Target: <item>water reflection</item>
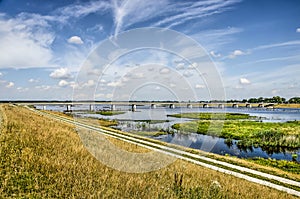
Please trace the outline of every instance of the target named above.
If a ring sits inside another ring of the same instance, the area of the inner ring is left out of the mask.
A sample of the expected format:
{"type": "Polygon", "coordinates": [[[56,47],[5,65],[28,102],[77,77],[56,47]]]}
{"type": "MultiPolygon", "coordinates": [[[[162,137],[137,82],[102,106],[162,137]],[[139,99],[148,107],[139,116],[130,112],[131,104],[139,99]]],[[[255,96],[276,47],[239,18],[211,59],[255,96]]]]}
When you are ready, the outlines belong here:
{"type": "MultiPolygon", "coordinates": [[[[293,161],[292,154],[296,154],[300,155],[300,150],[295,150],[283,147],[259,147],[247,146],[239,145],[237,140],[231,140],[229,141],[223,138],[215,137],[207,135],[195,134],[196,133],[186,134],[182,134],[176,133],[172,135],[171,134],[167,135],[162,135],[152,138],[167,142],[171,141],[175,142],[179,139],[182,144],[183,140],[188,141],[192,141],[191,148],[204,150],[205,151],[223,155],[227,154],[232,156],[236,156],[242,158],[250,158],[255,157],[272,158],[293,161]],[[212,143],[217,142],[211,150],[206,150],[207,148],[202,146],[205,139],[205,143],[209,142],[211,139],[212,143]]],[[[299,159],[296,160],[299,161],[299,159]]]]}

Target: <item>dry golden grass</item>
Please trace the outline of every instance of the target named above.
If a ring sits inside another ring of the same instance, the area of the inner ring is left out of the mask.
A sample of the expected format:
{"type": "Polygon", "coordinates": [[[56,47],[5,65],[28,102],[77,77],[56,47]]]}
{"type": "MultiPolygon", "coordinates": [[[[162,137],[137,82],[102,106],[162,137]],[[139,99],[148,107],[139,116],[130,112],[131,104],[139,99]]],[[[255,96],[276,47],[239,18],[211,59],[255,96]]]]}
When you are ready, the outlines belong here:
{"type": "MultiPolygon", "coordinates": [[[[129,198],[273,198],[296,198],[290,195],[259,185],[195,165],[184,161],[178,160],[169,166],[159,170],[141,174],[127,173],[111,169],[95,159],[83,146],[79,137],[72,125],[63,124],[35,114],[24,108],[4,105],[3,110],[6,115],[5,121],[6,125],[0,136],[0,177],[1,181],[0,188],[0,196],[6,198],[129,198]]],[[[115,141],[120,146],[130,147],[127,142],[115,141]]],[[[137,146],[135,150],[139,150],[137,146]]]]}

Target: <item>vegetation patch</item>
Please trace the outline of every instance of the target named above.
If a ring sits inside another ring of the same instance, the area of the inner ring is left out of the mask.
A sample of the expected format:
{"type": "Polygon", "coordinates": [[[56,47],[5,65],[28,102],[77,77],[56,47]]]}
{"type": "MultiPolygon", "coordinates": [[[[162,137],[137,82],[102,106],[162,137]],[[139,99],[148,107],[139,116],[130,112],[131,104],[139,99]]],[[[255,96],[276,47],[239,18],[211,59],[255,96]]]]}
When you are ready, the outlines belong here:
{"type": "Polygon", "coordinates": [[[123,114],[126,112],[120,111],[97,111],[95,112],[90,112],[93,113],[98,114],[106,116],[110,116],[123,114]]]}
{"type": "Polygon", "coordinates": [[[300,134],[299,121],[294,121],[282,123],[265,123],[253,121],[234,121],[225,121],[224,123],[220,121],[194,121],[183,123],[179,123],[172,125],[172,128],[176,130],[181,133],[194,133],[217,136],[222,138],[239,140],[238,145],[243,146],[270,147],[286,147],[292,149],[296,149],[300,148],[300,134]]]}
{"type": "Polygon", "coordinates": [[[199,113],[195,112],[193,113],[185,113],[168,115],[166,115],[170,117],[183,118],[195,119],[204,120],[242,120],[251,119],[255,119],[258,117],[252,116],[248,115],[250,114],[236,113],[199,113]]]}
{"type": "Polygon", "coordinates": [[[257,157],[258,158],[249,159],[249,161],[254,162],[261,165],[274,167],[277,168],[281,169],[281,170],[297,174],[300,174],[300,165],[298,162],[283,160],[279,160],[268,158],[268,159],[257,157]]]}

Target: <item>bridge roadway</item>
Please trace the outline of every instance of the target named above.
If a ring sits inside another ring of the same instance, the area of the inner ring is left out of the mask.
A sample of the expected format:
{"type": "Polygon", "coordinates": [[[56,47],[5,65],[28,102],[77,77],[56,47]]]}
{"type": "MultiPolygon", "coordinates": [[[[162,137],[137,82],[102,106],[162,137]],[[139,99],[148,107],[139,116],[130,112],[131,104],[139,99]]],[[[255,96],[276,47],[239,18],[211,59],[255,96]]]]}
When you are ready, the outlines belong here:
{"type": "Polygon", "coordinates": [[[83,101],[79,101],[77,102],[38,102],[20,103],[18,104],[29,105],[33,105],[48,106],[53,105],[66,106],[68,111],[69,109],[70,111],[70,107],[74,106],[83,105],[89,105],[91,110],[94,109],[95,105],[109,105],[111,106],[111,110],[115,110],[117,106],[130,106],[134,112],[140,106],[149,106],[154,109],[158,107],[168,107],[172,109],[179,107],[196,108],[194,107],[205,108],[256,108],[260,108],[267,107],[272,108],[277,104],[271,103],[230,103],[216,102],[212,103],[198,102],[147,102],[133,102],[135,101],[129,102],[115,101],[111,102],[105,101],[101,102],[83,101]]]}
{"type": "Polygon", "coordinates": [[[75,121],[66,117],[56,115],[52,113],[41,111],[26,107],[30,110],[40,115],[42,115],[51,119],[70,124],[76,125],[76,127],[94,131],[107,136],[127,142],[136,144],[143,147],[163,153],[186,161],[223,173],[237,177],[255,183],[273,188],[296,196],[300,197],[300,192],[294,189],[300,189],[300,182],[270,174],[251,169],[244,167],[235,165],[200,155],[191,153],[184,150],[182,148],[174,147],[176,145],[166,144],[160,144],[156,141],[151,139],[111,129],[92,125],[81,122],[75,121]]]}

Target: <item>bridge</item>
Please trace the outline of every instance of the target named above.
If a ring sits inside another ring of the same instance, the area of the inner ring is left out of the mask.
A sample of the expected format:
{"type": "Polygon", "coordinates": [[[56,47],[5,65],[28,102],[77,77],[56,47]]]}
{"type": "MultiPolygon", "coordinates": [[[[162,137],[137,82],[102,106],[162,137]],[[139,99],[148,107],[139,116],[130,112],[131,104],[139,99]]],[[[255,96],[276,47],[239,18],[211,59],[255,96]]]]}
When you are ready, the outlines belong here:
{"type": "Polygon", "coordinates": [[[179,108],[189,108],[187,109],[196,108],[218,108],[222,109],[227,108],[273,108],[277,104],[271,103],[225,103],[219,102],[221,103],[215,102],[211,103],[207,102],[208,103],[202,102],[123,102],[119,101],[113,102],[107,102],[109,101],[101,102],[82,101],[78,102],[42,102],[18,103],[21,104],[27,105],[42,106],[42,110],[47,110],[47,106],[61,106],[65,107],[65,111],[70,112],[75,109],[75,107],[84,105],[88,106],[89,111],[96,111],[97,105],[107,105],[108,109],[112,111],[118,110],[122,107],[128,107],[128,110],[137,111],[141,107],[149,107],[149,109],[163,108],[168,108],[172,109],[179,108]]]}

